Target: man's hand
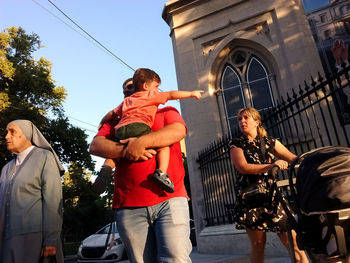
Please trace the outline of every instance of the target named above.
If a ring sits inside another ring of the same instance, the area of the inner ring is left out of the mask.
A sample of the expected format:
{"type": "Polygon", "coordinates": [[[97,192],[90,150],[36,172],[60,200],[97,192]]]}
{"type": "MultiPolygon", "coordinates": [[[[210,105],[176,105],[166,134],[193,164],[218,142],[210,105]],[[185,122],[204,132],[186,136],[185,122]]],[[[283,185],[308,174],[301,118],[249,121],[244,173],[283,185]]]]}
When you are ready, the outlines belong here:
{"type": "Polygon", "coordinates": [[[153,157],[156,153],[156,151],[152,149],[146,149],[144,145],[140,139],[138,138],[127,138],[129,139],[121,140],[120,143],[125,144],[127,144],[123,152],[123,157],[128,159],[132,161],[140,161],[140,160],[144,161],[149,159],[153,157]]]}
{"type": "Polygon", "coordinates": [[[56,255],[56,247],[52,246],[45,246],[47,247],[43,247],[41,251],[41,256],[45,257],[50,256],[56,255]]]}

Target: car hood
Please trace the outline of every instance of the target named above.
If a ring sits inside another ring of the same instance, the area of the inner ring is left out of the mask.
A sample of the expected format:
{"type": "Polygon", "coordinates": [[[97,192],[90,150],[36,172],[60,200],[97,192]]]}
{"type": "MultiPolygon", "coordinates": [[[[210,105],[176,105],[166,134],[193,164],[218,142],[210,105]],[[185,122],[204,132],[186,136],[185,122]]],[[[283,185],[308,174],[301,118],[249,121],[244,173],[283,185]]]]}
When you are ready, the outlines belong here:
{"type": "MultiPolygon", "coordinates": [[[[92,235],[83,240],[82,245],[85,247],[101,247],[105,246],[106,238],[107,238],[107,234],[96,234],[92,235]]],[[[119,239],[119,234],[116,233],[114,236],[114,240],[116,240],[118,237],[119,239]]],[[[111,234],[110,237],[110,241],[112,237],[112,235],[111,234]]]]}

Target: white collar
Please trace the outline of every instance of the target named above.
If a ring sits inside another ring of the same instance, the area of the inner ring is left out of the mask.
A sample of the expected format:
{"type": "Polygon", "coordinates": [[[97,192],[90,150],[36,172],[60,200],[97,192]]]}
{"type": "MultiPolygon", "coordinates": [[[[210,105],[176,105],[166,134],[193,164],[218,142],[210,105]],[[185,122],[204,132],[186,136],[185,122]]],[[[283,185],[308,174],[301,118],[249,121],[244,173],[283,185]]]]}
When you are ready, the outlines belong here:
{"type": "Polygon", "coordinates": [[[21,152],[17,154],[16,162],[16,166],[17,166],[21,165],[24,160],[29,153],[34,147],[33,145],[29,146],[28,148],[21,152]]]}

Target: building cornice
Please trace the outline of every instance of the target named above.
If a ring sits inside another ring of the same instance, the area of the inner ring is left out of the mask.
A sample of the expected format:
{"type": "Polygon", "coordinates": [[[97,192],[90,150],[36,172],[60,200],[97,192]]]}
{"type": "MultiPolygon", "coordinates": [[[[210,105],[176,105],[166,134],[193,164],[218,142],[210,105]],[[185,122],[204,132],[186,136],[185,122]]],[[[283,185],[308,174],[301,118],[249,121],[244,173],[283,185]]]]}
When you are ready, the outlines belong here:
{"type": "Polygon", "coordinates": [[[172,33],[175,29],[176,29],[187,25],[194,22],[212,15],[216,13],[220,12],[233,6],[241,4],[241,3],[249,1],[250,0],[239,0],[233,1],[233,3],[226,6],[210,12],[208,14],[204,14],[200,16],[192,18],[185,22],[179,25],[174,25],[172,22],[172,18],[174,14],[184,12],[184,10],[196,7],[197,6],[202,5],[206,2],[210,2],[210,0],[173,0],[166,3],[162,13],[162,18],[166,21],[170,28],[172,33]]]}

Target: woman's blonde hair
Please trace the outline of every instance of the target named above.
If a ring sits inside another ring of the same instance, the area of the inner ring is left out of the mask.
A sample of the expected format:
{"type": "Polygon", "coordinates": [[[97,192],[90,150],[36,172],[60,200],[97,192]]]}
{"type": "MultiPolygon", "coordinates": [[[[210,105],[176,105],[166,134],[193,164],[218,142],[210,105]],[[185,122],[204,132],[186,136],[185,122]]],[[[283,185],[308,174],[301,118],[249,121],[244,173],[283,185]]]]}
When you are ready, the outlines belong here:
{"type": "Polygon", "coordinates": [[[253,120],[258,122],[257,133],[260,136],[267,136],[267,133],[263,126],[262,127],[261,117],[260,113],[254,108],[252,107],[248,107],[250,108],[244,108],[240,109],[238,113],[238,117],[239,117],[244,113],[245,113],[249,116],[253,118],[253,120]]]}

